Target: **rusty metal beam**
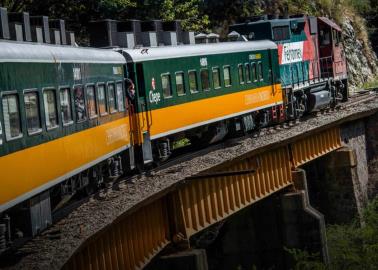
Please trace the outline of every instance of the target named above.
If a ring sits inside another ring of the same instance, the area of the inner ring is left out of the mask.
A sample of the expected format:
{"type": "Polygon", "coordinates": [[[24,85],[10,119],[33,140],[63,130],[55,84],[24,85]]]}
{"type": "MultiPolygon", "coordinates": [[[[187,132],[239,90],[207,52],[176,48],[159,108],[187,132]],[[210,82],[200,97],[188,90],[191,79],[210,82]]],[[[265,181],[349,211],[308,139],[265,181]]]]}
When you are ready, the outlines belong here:
{"type": "Polygon", "coordinates": [[[273,151],[245,159],[236,164],[223,168],[223,175],[216,174],[212,177],[203,178],[192,181],[177,191],[179,200],[176,203],[181,206],[181,213],[185,222],[186,231],[185,234],[189,237],[202,230],[261,199],[266,197],[292,184],[291,179],[291,167],[287,147],[282,147],[273,151]],[[233,172],[243,172],[245,173],[228,175],[226,171],[233,172]]]}
{"type": "Polygon", "coordinates": [[[294,168],[298,167],[317,158],[337,149],[342,147],[341,140],[340,131],[340,127],[335,127],[309,136],[290,144],[292,161],[294,168]]]}
{"type": "Polygon", "coordinates": [[[78,269],[82,270],[113,269],[125,269],[130,270],[141,269],[158,253],[169,243],[169,227],[166,209],[167,209],[166,201],[164,198],[142,208],[124,219],[111,225],[86,243],[75,253],[64,267],[65,270],[74,270],[78,269]]]}

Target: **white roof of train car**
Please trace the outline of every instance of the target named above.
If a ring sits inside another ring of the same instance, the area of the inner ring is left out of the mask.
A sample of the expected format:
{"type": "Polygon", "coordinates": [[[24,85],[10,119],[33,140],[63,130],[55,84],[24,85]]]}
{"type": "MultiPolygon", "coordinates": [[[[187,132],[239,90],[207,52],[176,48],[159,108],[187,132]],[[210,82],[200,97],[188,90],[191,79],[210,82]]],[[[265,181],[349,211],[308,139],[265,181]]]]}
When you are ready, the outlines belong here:
{"type": "Polygon", "coordinates": [[[127,59],[127,61],[138,62],[162,59],[168,59],[184,57],[208,55],[239,52],[264,50],[269,49],[277,49],[277,45],[273,42],[268,40],[261,40],[263,41],[235,42],[227,42],[203,44],[189,45],[171,46],[153,47],[133,49],[115,49],[123,52],[127,59]]]}
{"type": "Polygon", "coordinates": [[[122,55],[109,49],[98,49],[78,47],[68,46],[63,46],[44,44],[20,42],[16,42],[0,40],[0,63],[11,62],[18,62],[49,63],[98,63],[102,64],[106,63],[113,64],[124,64],[125,60],[122,55]]]}

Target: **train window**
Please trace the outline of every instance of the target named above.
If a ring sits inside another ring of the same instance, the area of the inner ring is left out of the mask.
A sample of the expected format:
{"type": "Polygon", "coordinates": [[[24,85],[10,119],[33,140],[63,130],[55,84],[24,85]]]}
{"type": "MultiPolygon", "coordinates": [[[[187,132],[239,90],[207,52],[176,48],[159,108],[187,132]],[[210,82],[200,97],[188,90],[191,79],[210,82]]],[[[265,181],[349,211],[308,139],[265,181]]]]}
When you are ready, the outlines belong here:
{"type": "Polygon", "coordinates": [[[184,81],[184,73],[182,72],[178,72],[175,74],[176,78],[176,90],[178,95],[181,96],[186,94],[185,86],[184,81]]]}
{"type": "Polygon", "coordinates": [[[38,94],[37,92],[28,92],[24,94],[24,100],[25,106],[26,120],[27,128],[29,135],[34,134],[41,131],[42,129],[40,118],[40,116],[38,94]]]}
{"type": "Polygon", "coordinates": [[[171,82],[170,74],[162,74],[161,77],[162,82],[162,86],[163,94],[164,98],[168,98],[172,97],[172,93],[171,82]]]}
{"type": "Polygon", "coordinates": [[[245,69],[246,79],[249,84],[251,81],[251,75],[250,68],[250,64],[245,64],[245,69]]]}
{"type": "Polygon", "coordinates": [[[337,42],[338,44],[342,42],[342,33],[338,31],[337,34],[337,42]]]}
{"type": "Polygon", "coordinates": [[[341,33],[334,29],[332,30],[333,32],[333,38],[335,42],[335,46],[338,46],[341,41],[341,33]]]}
{"type": "Polygon", "coordinates": [[[231,76],[231,70],[230,66],[225,66],[224,68],[223,66],[223,71],[224,77],[225,87],[230,87],[232,85],[231,76]]]}
{"type": "Polygon", "coordinates": [[[218,68],[214,68],[212,69],[213,81],[214,89],[217,89],[221,87],[221,86],[220,69],[218,68]]]}
{"type": "Polygon", "coordinates": [[[76,86],[74,89],[74,99],[75,109],[76,121],[79,122],[85,121],[87,117],[86,113],[85,100],[84,95],[84,91],[82,86],[76,86]]]}
{"type": "Polygon", "coordinates": [[[66,125],[72,123],[72,116],[71,97],[70,90],[69,88],[65,88],[60,90],[60,103],[62,119],[64,125],[66,125]]]}
{"type": "Polygon", "coordinates": [[[105,85],[103,84],[99,84],[97,87],[97,94],[98,100],[99,112],[101,116],[106,115],[107,113],[107,105],[105,91],[105,85]]]}
{"type": "Polygon", "coordinates": [[[7,140],[10,140],[22,137],[22,132],[20,122],[20,117],[19,106],[18,95],[14,94],[9,94],[11,95],[4,95],[2,98],[3,112],[4,122],[5,132],[7,140]]]}
{"type": "Polygon", "coordinates": [[[263,71],[263,67],[262,62],[258,62],[258,73],[259,79],[260,81],[264,80],[263,71]]]}
{"type": "Polygon", "coordinates": [[[123,84],[122,82],[118,82],[116,85],[116,89],[117,99],[118,110],[121,112],[125,111],[125,104],[123,90],[123,84]]]}
{"type": "Polygon", "coordinates": [[[273,27],[273,40],[276,41],[286,40],[290,39],[290,33],[289,26],[281,26],[277,27],[273,27]]]}
{"type": "Polygon", "coordinates": [[[238,65],[238,70],[239,80],[240,84],[244,84],[245,82],[243,67],[243,65],[241,64],[238,65]]]}
{"type": "Polygon", "coordinates": [[[321,30],[320,33],[320,44],[324,46],[329,45],[331,42],[330,32],[329,31],[321,30]]]}
{"type": "Polygon", "coordinates": [[[97,117],[97,109],[96,102],[95,89],[94,85],[88,85],[86,88],[87,103],[87,107],[88,113],[89,118],[93,118],[97,117]]]}
{"type": "Polygon", "coordinates": [[[205,91],[209,91],[210,89],[210,84],[209,73],[208,69],[202,69],[200,73],[201,79],[201,85],[203,90],[205,91]]]}
{"type": "Polygon", "coordinates": [[[189,84],[190,92],[192,93],[196,93],[198,92],[197,75],[196,71],[189,71],[189,84]]]}
{"type": "Polygon", "coordinates": [[[256,63],[252,63],[252,67],[251,65],[252,71],[252,78],[255,83],[257,80],[257,70],[256,63]]]}
{"type": "Polygon", "coordinates": [[[115,92],[114,83],[109,83],[107,87],[108,99],[108,104],[110,112],[111,113],[113,113],[117,111],[116,104],[115,92]]]}
{"type": "Polygon", "coordinates": [[[55,90],[50,89],[52,90],[44,90],[43,94],[45,113],[45,120],[47,129],[52,129],[57,127],[58,126],[58,122],[56,105],[56,99],[55,90]]]}

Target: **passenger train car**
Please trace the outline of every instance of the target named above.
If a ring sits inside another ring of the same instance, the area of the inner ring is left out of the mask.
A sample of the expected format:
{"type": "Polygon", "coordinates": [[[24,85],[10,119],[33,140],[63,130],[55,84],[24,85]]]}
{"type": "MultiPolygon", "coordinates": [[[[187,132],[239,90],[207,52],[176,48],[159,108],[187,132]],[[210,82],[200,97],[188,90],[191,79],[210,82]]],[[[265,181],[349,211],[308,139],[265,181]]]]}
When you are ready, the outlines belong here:
{"type": "Polygon", "coordinates": [[[167,158],[171,152],[173,143],[182,138],[189,138],[193,141],[211,143],[222,139],[232,131],[251,130],[258,125],[266,125],[274,121],[283,120],[283,105],[278,62],[277,45],[270,41],[255,41],[211,44],[188,46],[146,48],[121,50],[127,61],[127,69],[130,77],[136,84],[136,125],[133,130],[140,132],[135,135],[135,144],[142,146],[143,162],[148,163],[155,159],[163,160],[167,158]]]}
{"type": "Polygon", "coordinates": [[[128,166],[120,162],[122,156],[129,156],[131,141],[130,125],[124,88],[124,70],[125,60],[119,53],[108,50],[91,49],[1,41],[0,46],[0,212],[2,220],[11,220],[10,224],[0,222],[2,226],[13,227],[12,234],[19,233],[34,235],[52,223],[51,212],[79,189],[100,184],[104,177],[115,177],[121,175],[123,166],[128,166]]]}

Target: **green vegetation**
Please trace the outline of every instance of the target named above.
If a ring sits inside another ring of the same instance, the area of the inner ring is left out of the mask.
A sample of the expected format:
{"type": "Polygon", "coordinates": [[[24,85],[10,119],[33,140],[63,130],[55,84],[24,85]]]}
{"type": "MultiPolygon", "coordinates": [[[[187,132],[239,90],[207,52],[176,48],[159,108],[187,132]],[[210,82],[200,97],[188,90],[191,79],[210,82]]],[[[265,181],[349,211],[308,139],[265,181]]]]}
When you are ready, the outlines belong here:
{"type": "Polygon", "coordinates": [[[209,23],[210,23],[208,15],[202,15],[201,17],[200,8],[201,0],[181,1],[167,0],[163,0],[162,7],[160,11],[160,17],[164,20],[169,20],[182,19],[182,25],[184,29],[198,32],[203,31],[207,31],[209,23]]]}
{"type": "Polygon", "coordinates": [[[177,150],[176,149],[184,147],[190,145],[190,140],[186,138],[183,138],[183,139],[176,141],[173,143],[173,150],[177,150]]]}
{"type": "Polygon", "coordinates": [[[182,20],[183,27],[187,30],[200,31],[207,31],[209,24],[209,17],[203,13],[202,0],[43,0],[36,1],[30,0],[1,0],[0,6],[5,7],[11,12],[17,12],[26,11],[33,15],[46,15],[52,18],[61,18],[66,20],[70,29],[74,30],[78,36],[81,43],[86,43],[87,37],[87,26],[90,21],[108,18],[121,20],[126,19],[140,19],[144,20],[151,19],[160,19],[169,20],[178,19],[182,20]]]}
{"type": "Polygon", "coordinates": [[[369,270],[378,269],[378,197],[370,203],[364,211],[362,219],[363,223],[362,227],[358,219],[350,224],[344,225],[332,225],[327,228],[327,239],[331,264],[327,267],[317,260],[317,254],[309,254],[305,251],[295,250],[288,250],[296,262],[297,263],[295,269],[312,270],[325,270],[323,269],[336,270],[350,269],[357,270],[369,270]]]}
{"type": "Polygon", "coordinates": [[[374,88],[372,87],[377,88],[378,86],[378,76],[373,79],[365,83],[363,86],[364,89],[370,88],[374,88]]]}
{"type": "Polygon", "coordinates": [[[306,251],[301,250],[297,249],[285,249],[285,251],[289,253],[293,258],[294,262],[295,260],[295,265],[293,270],[325,270],[328,268],[320,261],[319,260],[319,254],[311,254],[306,251]]]}

